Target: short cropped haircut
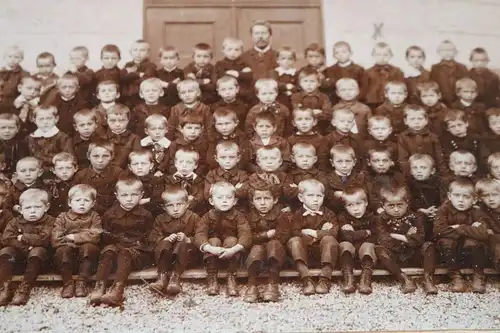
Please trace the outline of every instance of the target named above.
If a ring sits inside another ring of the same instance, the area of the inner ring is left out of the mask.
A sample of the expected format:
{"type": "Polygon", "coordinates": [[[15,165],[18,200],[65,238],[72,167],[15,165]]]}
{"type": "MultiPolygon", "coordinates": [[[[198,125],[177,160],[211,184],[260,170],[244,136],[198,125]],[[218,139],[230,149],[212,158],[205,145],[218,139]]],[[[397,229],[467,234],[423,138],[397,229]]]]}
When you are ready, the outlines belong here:
{"type": "Polygon", "coordinates": [[[102,57],[104,53],[114,53],[118,55],[118,59],[121,59],[121,52],[118,46],[117,46],[113,44],[105,44],[101,49],[100,55],[102,59],[102,57]]]}
{"type": "Polygon", "coordinates": [[[404,116],[404,118],[408,117],[408,114],[411,112],[422,112],[424,115],[426,119],[427,117],[427,113],[426,109],[422,106],[415,104],[409,104],[405,106],[403,110],[404,116]]]}
{"type": "Polygon", "coordinates": [[[110,115],[125,116],[129,119],[130,119],[130,109],[126,106],[122,104],[115,104],[107,109],[106,111],[106,115],[109,117],[110,115]]]}
{"type": "Polygon", "coordinates": [[[450,183],[447,190],[449,191],[447,192],[451,192],[454,186],[455,187],[465,188],[469,189],[472,194],[475,195],[475,187],[473,182],[466,178],[462,177],[454,180],[450,183]]]}
{"type": "Polygon", "coordinates": [[[111,156],[114,156],[115,148],[113,142],[103,140],[100,140],[89,143],[89,147],[87,153],[87,157],[89,157],[93,149],[97,148],[101,148],[107,150],[109,153],[110,151],[111,156]]]}
{"type": "Polygon", "coordinates": [[[55,166],[57,162],[69,162],[75,166],[76,167],[78,166],[76,157],[72,154],[67,152],[61,152],[53,156],[52,161],[52,165],[55,166]]]}
{"type": "Polygon", "coordinates": [[[143,44],[147,45],[148,50],[150,49],[150,45],[149,42],[143,39],[138,39],[134,41],[131,46],[132,47],[136,44],[143,44]]]}
{"type": "Polygon", "coordinates": [[[339,90],[341,86],[350,85],[355,86],[359,91],[359,86],[358,82],[354,79],[350,78],[342,78],[338,80],[337,81],[335,84],[336,89],[339,90]]]}
{"type": "Polygon", "coordinates": [[[179,122],[179,127],[182,128],[187,124],[194,124],[204,126],[204,120],[202,116],[200,115],[190,114],[188,114],[185,116],[180,117],[179,122]]]}
{"type": "Polygon", "coordinates": [[[387,92],[392,88],[402,88],[406,94],[407,90],[407,86],[404,82],[400,81],[389,81],[384,87],[384,91],[387,92]]]}
{"type": "Polygon", "coordinates": [[[450,163],[454,161],[458,156],[462,156],[464,157],[466,156],[473,161],[476,166],[477,164],[476,156],[469,151],[465,150],[456,150],[451,153],[449,157],[449,161],[450,163]]]}
{"type": "Polygon", "coordinates": [[[355,113],[348,107],[341,107],[343,108],[338,108],[333,110],[332,115],[332,119],[335,119],[336,116],[340,114],[348,115],[352,115],[355,116],[355,113]]]}
{"type": "Polygon", "coordinates": [[[94,121],[97,122],[97,116],[96,112],[92,109],[82,109],[73,114],[73,123],[77,124],[76,123],[79,118],[89,117],[90,118],[94,121]]]}
{"type": "Polygon", "coordinates": [[[490,109],[486,110],[486,113],[485,113],[488,118],[492,116],[498,117],[499,115],[500,117],[500,109],[499,107],[495,107],[493,108],[488,108],[490,109]]]}
{"type": "Polygon", "coordinates": [[[143,191],[143,185],[142,181],[135,177],[124,177],[119,179],[116,183],[115,187],[115,191],[118,192],[121,187],[134,187],[141,191],[143,191]]]}
{"type": "Polygon", "coordinates": [[[200,157],[199,153],[195,150],[187,148],[181,148],[176,151],[174,156],[174,160],[176,160],[180,154],[189,154],[193,155],[193,158],[196,163],[198,162],[200,157]]]}
{"type": "Polygon", "coordinates": [[[375,148],[372,148],[368,150],[368,155],[370,160],[372,158],[374,153],[382,153],[387,155],[390,160],[393,160],[393,155],[392,157],[394,150],[389,147],[379,147],[375,148]]]}
{"type": "Polygon", "coordinates": [[[47,105],[42,105],[37,107],[36,107],[31,114],[31,119],[33,122],[36,118],[37,114],[38,113],[42,111],[50,111],[54,117],[57,117],[58,115],[58,111],[56,107],[55,106],[47,105]]]}
{"type": "Polygon", "coordinates": [[[391,48],[389,44],[385,42],[377,42],[374,46],[372,50],[372,56],[374,55],[375,51],[375,50],[380,49],[386,49],[388,50],[391,57],[393,56],[393,53],[391,48]]]}
{"type": "Polygon", "coordinates": [[[312,118],[316,119],[317,118],[312,108],[306,108],[302,106],[297,106],[292,110],[292,114],[293,118],[295,118],[297,114],[297,113],[302,112],[308,112],[312,118]]]}
{"type": "Polygon", "coordinates": [[[479,180],[478,180],[476,184],[475,185],[475,191],[479,197],[487,193],[495,192],[496,193],[500,193],[500,183],[498,180],[490,178],[484,178],[479,180]]]}
{"type": "Polygon", "coordinates": [[[384,115],[375,115],[370,117],[369,117],[367,121],[368,127],[369,128],[374,125],[375,122],[387,122],[389,127],[392,127],[391,119],[388,116],[384,115]]]}
{"type": "Polygon", "coordinates": [[[38,64],[38,61],[42,59],[51,59],[52,64],[55,66],[56,66],[55,56],[52,53],[48,52],[43,52],[39,54],[38,55],[36,58],[36,64],[38,64]]]}
{"type": "Polygon", "coordinates": [[[21,55],[21,58],[24,59],[24,50],[22,49],[17,45],[9,45],[4,51],[3,56],[7,55],[11,53],[13,53],[21,55]]]}
{"type": "Polygon", "coordinates": [[[224,181],[220,181],[215,183],[211,186],[209,193],[211,197],[212,196],[219,190],[229,190],[231,193],[235,195],[236,193],[236,189],[231,183],[224,181]]]}
{"type": "Polygon", "coordinates": [[[314,155],[316,155],[316,148],[313,144],[304,142],[299,142],[295,144],[291,147],[292,154],[295,154],[296,150],[302,149],[306,149],[310,150],[314,152],[314,155]]]}
{"type": "Polygon", "coordinates": [[[326,192],[325,191],[325,187],[324,184],[319,181],[315,179],[306,179],[299,182],[298,187],[299,193],[302,193],[306,192],[307,188],[316,187],[314,188],[319,188],[322,193],[326,192]]]}
{"type": "Polygon", "coordinates": [[[274,152],[278,153],[281,158],[282,156],[281,150],[277,147],[268,146],[264,146],[257,149],[256,154],[257,158],[264,152],[270,152],[268,153],[274,152]]]}
{"type": "Polygon", "coordinates": [[[163,201],[165,205],[169,200],[172,197],[182,197],[186,202],[188,199],[189,195],[186,189],[178,185],[170,185],[165,188],[161,195],[162,201],[163,201]]]}
{"type": "Polygon", "coordinates": [[[296,61],[297,58],[296,53],[296,52],[292,47],[288,46],[282,46],[277,50],[278,54],[278,58],[281,53],[290,53],[292,57],[292,59],[296,61]]]}
{"type": "Polygon", "coordinates": [[[490,170],[492,166],[495,161],[500,161],[500,152],[497,152],[490,154],[487,159],[488,170],[489,168],[490,170]]]}
{"type": "Polygon", "coordinates": [[[409,201],[410,197],[410,194],[408,189],[405,185],[399,184],[395,181],[390,182],[392,183],[386,185],[381,188],[380,192],[380,196],[382,200],[383,204],[384,203],[390,200],[391,198],[396,197],[401,197],[401,199],[405,201],[409,201]]]}
{"type": "Polygon", "coordinates": [[[272,195],[273,199],[275,199],[279,198],[281,194],[281,190],[279,186],[274,185],[264,181],[258,181],[258,182],[251,184],[253,185],[248,187],[248,193],[247,193],[249,201],[252,201],[255,195],[256,190],[257,191],[268,192],[272,195]]]}
{"type": "Polygon", "coordinates": [[[408,47],[405,54],[405,55],[407,59],[411,51],[416,51],[421,53],[424,59],[426,58],[426,54],[425,51],[419,46],[413,45],[409,47],[408,47]]]}
{"type": "Polygon", "coordinates": [[[181,81],[177,84],[177,91],[181,91],[179,90],[184,86],[188,85],[192,85],[195,89],[200,90],[200,86],[198,82],[196,80],[189,78],[188,78],[181,81]]]}
{"type": "Polygon", "coordinates": [[[71,81],[75,83],[77,87],[78,85],[79,87],[79,81],[77,76],[73,74],[69,73],[64,73],[57,81],[57,85],[59,86],[62,82],[67,81],[71,81]]]}
{"type": "Polygon", "coordinates": [[[193,49],[193,55],[194,55],[196,51],[208,51],[211,57],[213,56],[213,52],[212,48],[209,44],[205,43],[196,43],[193,49]]]}
{"type": "Polygon", "coordinates": [[[102,81],[97,84],[96,91],[98,91],[102,86],[106,86],[111,85],[115,87],[118,92],[120,92],[120,87],[118,83],[112,80],[106,80],[102,81]]]}
{"type": "Polygon", "coordinates": [[[216,83],[217,87],[218,88],[219,88],[221,84],[227,83],[231,82],[232,83],[237,87],[239,86],[238,81],[234,76],[230,75],[223,75],[222,77],[218,79],[216,83]]]}
{"type": "Polygon", "coordinates": [[[265,88],[274,90],[274,91],[278,92],[278,84],[276,80],[268,78],[261,78],[263,79],[259,79],[256,81],[254,86],[257,93],[262,89],[266,89],[265,88]]]}
{"type": "Polygon", "coordinates": [[[414,162],[419,161],[427,161],[432,169],[435,165],[435,160],[431,156],[427,154],[422,154],[418,153],[410,156],[408,160],[410,165],[411,166],[414,162]]]}
{"type": "Polygon", "coordinates": [[[348,200],[346,199],[349,197],[353,197],[355,196],[362,200],[363,200],[368,203],[368,199],[366,191],[361,187],[355,186],[348,186],[343,192],[342,199],[345,204],[348,200]]]}
{"type": "Polygon", "coordinates": [[[224,48],[228,45],[238,45],[242,50],[244,45],[242,40],[234,37],[225,37],[223,40],[222,44],[222,48],[224,48]]]}
{"type": "Polygon", "coordinates": [[[253,125],[256,126],[259,121],[265,120],[271,122],[269,123],[275,127],[276,127],[278,122],[277,118],[273,112],[269,111],[265,111],[258,113],[255,118],[254,123],[253,125]]]}
{"type": "Polygon", "coordinates": [[[221,151],[230,151],[234,150],[239,156],[240,150],[238,144],[232,141],[222,141],[216,145],[216,152],[215,150],[216,155],[221,151]]]}
{"type": "Polygon", "coordinates": [[[354,160],[356,160],[356,155],[354,150],[351,146],[343,144],[337,144],[331,148],[329,152],[332,159],[334,158],[336,154],[346,154],[350,156],[354,160]]]}
{"type": "Polygon", "coordinates": [[[470,54],[469,60],[472,61],[474,56],[477,55],[485,55],[488,62],[490,60],[489,56],[487,52],[484,48],[480,47],[477,47],[473,49],[470,54]]]}
{"type": "Polygon", "coordinates": [[[89,51],[87,47],[83,46],[77,46],[72,48],[71,52],[81,52],[85,59],[88,59],[89,57],[89,51]]]}
{"type": "Polygon", "coordinates": [[[78,194],[80,194],[88,197],[93,201],[95,201],[97,197],[97,190],[93,187],[91,185],[85,184],[78,184],[71,187],[68,193],[68,201],[71,201],[74,196],[78,194]]]}
{"type": "Polygon", "coordinates": [[[434,92],[437,94],[441,94],[440,88],[438,84],[434,81],[430,81],[426,82],[418,83],[416,86],[419,97],[424,93],[430,92],[434,92]]]}
{"type": "Polygon", "coordinates": [[[333,46],[333,51],[335,52],[336,49],[343,47],[347,48],[350,53],[352,53],[352,51],[351,47],[349,43],[345,41],[337,41],[333,46]]]}
{"type": "Polygon", "coordinates": [[[250,28],[250,33],[253,33],[253,28],[256,26],[262,26],[266,27],[269,32],[270,35],[272,36],[273,33],[271,24],[268,21],[264,20],[254,20],[250,28]]]}
{"type": "Polygon", "coordinates": [[[212,115],[214,119],[229,117],[236,122],[239,122],[239,120],[237,116],[235,111],[227,107],[219,107],[214,111],[213,115],[212,115]]]}
{"type": "Polygon", "coordinates": [[[321,54],[323,56],[325,56],[325,50],[320,44],[316,43],[311,43],[305,48],[304,52],[304,56],[307,57],[307,54],[310,52],[317,52],[321,54]]]}
{"type": "Polygon", "coordinates": [[[465,111],[457,109],[450,109],[446,111],[444,118],[444,123],[447,123],[451,121],[457,121],[459,120],[464,122],[468,122],[467,115],[466,117],[465,111]]]}
{"type": "Polygon", "coordinates": [[[320,73],[316,70],[312,68],[308,67],[306,67],[300,71],[298,77],[299,81],[306,77],[313,76],[315,77],[317,81],[320,81],[321,79],[320,73]]]}
{"type": "Polygon", "coordinates": [[[178,49],[173,46],[166,46],[161,48],[160,48],[158,52],[158,57],[160,58],[162,57],[164,53],[169,52],[174,52],[174,53],[179,60],[179,54],[178,49]]]}
{"type": "Polygon", "coordinates": [[[41,169],[43,165],[43,162],[39,159],[35,157],[31,156],[27,156],[20,159],[16,164],[16,169],[23,163],[35,163],[37,166],[37,168],[41,169]]]}
{"type": "Polygon", "coordinates": [[[16,125],[18,128],[19,129],[21,125],[21,121],[19,117],[15,114],[11,113],[0,113],[0,120],[13,121],[17,124],[16,125]]]}
{"type": "Polygon", "coordinates": [[[456,86],[456,92],[458,93],[463,89],[474,89],[476,92],[478,88],[476,81],[473,80],[473,79],[466,77],[464,78],[462,78],[456,81],[455,88],[456,86]]]}
{"type": "Polygon", "coordinates": [[[151,163],[153,162],[153,154],[151,150],[140,148],[142,149],[133,150],[133,151],[129,153],[128,158],[129,163],[131,163],[133,158],[135,157],[142,156],[146,156],[151,163]]]}
{"type": "Polygon", "coordinates": [[[49,199],[49,195],[46,190],[40,189],[30,188],[32,189],[28,189],[21,194],[19,198],[19,203],[22,207],[24,201],[31,203],[35,202],[40,201],[45,204],[49,204],[50,203],[49,199]]]}
{"type": "Polygon", "coordinates": [[[157,113],[153,114],[152,114],[145,119],[144,124],[145,128],[147,128],[156,123],[160,122],[161,123],[165,126],[167,126],[168,121],[166,117],[160,114],[155,114],[157,113]]]}
{"type": "Polygon", "coordinates": [[[454,43],[450,40],[446,39],[446,40],[441,41],[438,46],[437,49],[438,53],[441,49],[441,48],[445,46],[445,45],[449,45],[453,46],[453,47],[456,51],[456,47],[454,43]]]}
{"type": "Polygon", "coordinates": [[[143,80],[140,84],[140,91],[142,91],[147,84],[148,86],[148,84],[156,86],[157,88],[161,90],[162,88],[161,80],[158,78],[150,78],[143,80]]]}

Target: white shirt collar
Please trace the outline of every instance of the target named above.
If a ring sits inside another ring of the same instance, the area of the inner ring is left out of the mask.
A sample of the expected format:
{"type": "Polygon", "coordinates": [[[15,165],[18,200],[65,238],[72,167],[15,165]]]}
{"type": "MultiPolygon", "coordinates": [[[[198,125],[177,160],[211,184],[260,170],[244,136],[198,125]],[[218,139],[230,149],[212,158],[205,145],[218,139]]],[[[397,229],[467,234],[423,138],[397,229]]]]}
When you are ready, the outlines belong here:
{"type": "Polygon", "coordinates": [[[320,210],[315,211],[311,210],[304,205],[303,206],[304,210],[305,210],[302,216],[306,216],[311,215],[309,216],[323,215],[323,212],[320,210]]]}
{"type": "Polygon", "coordinates": [[[270,137],[268,138],[263,139],[261,138],[262,143],[266,146],[269,145],[271,139],[270,137]]]}
{"type": "Polygon", "coordinates": [[[271,44],[267,44],[269,45],[265,48],[263,49],[257,48],[259,47],[254,46],[254,50],[257,51],[257,52],[262,54],[265,53],[271,49],[271,44]]]}
{"type": "Polygon", "coordinates": [[[197,174],[193,172],[188,175],[185,176],[183,175],[179,172],[175,172],[173,175],[174,178],[190,178],[192,177],[194,181],[198,176],[197,175],[197,174]]]}
{"type": "Polygon", "coordinates": [[[294,76],[296,74],[296,70],[297,69],[293,68],[284,69],[280,67],[276,67],[275,70],[278,74],[280,76],[286,74],[294,76]]]}
{"type": "Polygon", "coordinates": [[[59,133],[59,129],[55,126],[53,128],[46,132],[44,132],[39,129],[35,130],[31,135],[32,137],[37,138],[50,138],[58,134],[59,133]]]}
{"type": "Polygon", "coordinates": [[[74,99],[75,97],[74,95],[73,97],[68,99],[69,98],[65,98],[65,97],[61,95],[62,96],[60,96],[63,101],[69,101],[74,99]]]}
{"type": "Polygon", "coordinates": [[[106,102],[101,102],[101,105],[104,110],[110,109],[109,108],[114,106],[116,103],[117,102],[104,103],[106,102]]]}
{"type": "Polygon", "coordinates": [[[405,78],[413,77],[417,77],[421,75],[422,73],[422,71],[421,70],[409,65],[406,65],[401,68],[404,74],[405,78]]]}
{"type": "Polygon", "coordinates": [[[335,174],[336,174],[341,177],[349,177],[351,175],[352,171],[351,169],[351,171],[348,175],[344,175],[340,174],[337,170],[334,170],[335,174]]]}
{"type": "Polygon", "coordinates": [[[353,62],[350,60],[344,63],[337,62],[338,66],[344,68],[350,66],[353,62]]]}
{"type": "Polygon", "coordinates": [[[173,67],[172,69],[168,69],[165,67],[162,68],[165,70],[165,71],[170,73],[177,69],[177,66],[173,67]]]}
{"type": "Polygon", "coordinates": [[[158,141],[156,142],[153,141],[150,136],[146,136],[148,137],[143,138],[140,142],[143,147],[147,146],[151,144],[158,144],[162,146],[162,147],[166,149],[167,148],[170,146],[171,142],[170,140],[164,137],[158,141]]]}
{"type": "Polygon", "coordinates": [[[467,107],[471,106],[473,104],[468,102],[467,102],[461,99],[460,102],[461,104],[467,107]]]}

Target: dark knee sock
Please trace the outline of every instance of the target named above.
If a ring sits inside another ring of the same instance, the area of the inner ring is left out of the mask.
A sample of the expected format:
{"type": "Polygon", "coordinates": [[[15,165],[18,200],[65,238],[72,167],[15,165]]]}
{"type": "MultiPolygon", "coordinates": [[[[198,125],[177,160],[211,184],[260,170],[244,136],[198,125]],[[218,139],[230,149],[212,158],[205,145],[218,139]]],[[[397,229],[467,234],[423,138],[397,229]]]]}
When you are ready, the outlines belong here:
{"type": "Polygon", "coordinates": [[[121,282],[123,283],[127,281],[128,277],[132,271],[133,266],[132,263],[132,259],[130,255],[121,253],[118,255],[117,262],[117,268],[115,281],[117,282],[121,282]]]}
{"type": "Polygon", "coordinates": [[[269,282],[271,283],[275,282],[279,282],[279,280],[280,266],[278,261],[272,258],[269,261],[269,282]]]}
{"type": "Polygon", "coordinates": [[[111,271],[113,267],[113,263],[115,258],[115,254],[112,252],[105,252],[101,257],[99,261],[99,263],[96,275],[96,280],[101,281],[106,281],[109,277],[111,273],[111,271]]]}
{"type": "Polygon", "coordinates": [[[36,257],[32,257],[28,259],[24,276],[24,282],[29,285],[33,285],[36,281],[39,272],[43,262],[40,258],[36,257]]]}
{"type": "Polygon", "coordinates": [[[166,273],[172,266],[172,252],[167,250],[161,252],[161,254],[157,264],[158,270],[158,272],[162,273],[166,273]]]}
{"type": "Polygon", "coordinates": [[[255,261],[257,262],[254,262],[249,266],[247,270],[248,272],[248,284],[253,285],[255,285],[257,281],[257,279],[259,268],[261,264],[261,262],[259,261],[255,261]]]}
{"type": "Polygon", "coordinates": [[[63,280],[63,283],[72,280],[72,268],[70,263],[62,263],[59,268],[62,280],[63,280]]]}
{"type": "Polygon", "coordinates": [[[6,255],[0,257],[0,284],[2,284],[7,281],[11,279],[13,275],[14,265],[14,258],[6,255]]]}
{"type": "Polygon", "coordinates": [[[84,279],[87,280],[91,277],[91,272],[93,264],[93,261],[88,258],[84,258],[81,262],[79,268],[79,276],[84,279]]]}
{"type": "Polygon", "coordinates": [[[218,271],[217,258],[213,256],[211,256],[205,259],[205,264],[208,275],[215,274],[217,274],[218,271]]]}

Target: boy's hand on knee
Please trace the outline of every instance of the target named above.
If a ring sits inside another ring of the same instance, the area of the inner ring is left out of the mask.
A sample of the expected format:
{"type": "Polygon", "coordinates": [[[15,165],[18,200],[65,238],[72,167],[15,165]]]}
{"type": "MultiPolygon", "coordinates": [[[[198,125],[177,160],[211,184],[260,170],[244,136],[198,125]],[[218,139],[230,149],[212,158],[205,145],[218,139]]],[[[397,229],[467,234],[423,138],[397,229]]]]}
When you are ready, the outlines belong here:
{"type": "Polygon", "coordinates": [[[186,240],[187,236],[184,233],[180,232],[178,233],[177,234],[177,241],[181,242],[186,240]]]}
{"type": "Polygon", "coordinates": [[[69,241],[74,242],[75,238],[73,234],[69,234],[65,236],[64,235],[64,239],[67,241],[69,241]]]}
{"type": "Polygon", "coordinates": [[[321,230],[331,230],[333,228],[333,224],[329,222],[327,222],[322,226],[321,230]]]}
{"type": "Polygon", "coordinates": [[[341,230],[348,231],[354,231],[354,229],[352,225],[348,224],[344,225],[341,228],[341,230]]]}
{"type": "Polygon", "coordinates": [[[238,244],[230,248],[224,249],[224,250],[219,256],[220,259],[229,259],[233,257],[236,253],[240,252],[244,248],[242,245],[238,244]]]}
{"type": "Polygon", "coordinates": [[[473,223],[472,226],[473,227],[477,227],[475,228],[482,226],[482,223],[477,221],[473,223]]]}
{"type": "Polygon", "coordinates": [[[272,230],[268,230],[267,233],[267,237],[270,239],[274,237],[276,232],[276,230],[274,229],[270,229],[272,230]]]}
{"type": "Polygon", "coordinates": [[[168,236],[163,239],[165,240],[172,243],[176,241],[178,236],[176,235],[178,234],[172,234],[168,236]]]}

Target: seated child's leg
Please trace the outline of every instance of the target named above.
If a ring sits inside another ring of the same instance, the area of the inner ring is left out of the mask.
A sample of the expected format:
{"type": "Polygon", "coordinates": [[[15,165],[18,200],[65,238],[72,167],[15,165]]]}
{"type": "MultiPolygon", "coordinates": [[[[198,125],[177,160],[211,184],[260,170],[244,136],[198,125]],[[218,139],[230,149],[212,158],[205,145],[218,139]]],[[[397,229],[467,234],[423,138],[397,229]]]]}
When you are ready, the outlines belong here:
{"type": "Polygon", "coordinates": [[[339,243],[340,259],[340,264],[343,276],[344,281],[343,292],[347,294],[355,292],[356,288],[354,284],[354,276],[353,272],[354,266],[354,257],[356,249],[352,243],[346,241],[339,243]]]}
{"type": "Polygon", "coordinates": [[[333,236],[324,236],[320,241],[319,247],[321,264],[321,268],[320,277],[317,285],[315,291],[320,294],[325,294],[329,292],[331,275],[336,264],[338,256],[338,243],[333,236]]]}
{"type": "Polygon", "coordinates": [[[269,266],[269,284],[279,284],[279,273],[285,262],[285,249],[279,241],[275,240],[270,240],[266,245],[266,250],[269,266]]]}
{"type": "MultiPolygon", "coordinates": [[[[205,254],[203,258],[207,273],[207,295],[219,295],[219,287],[217,279],[218,268],[219,268],[218,258],[213,255],[209,254],[205,254]]],[[[218,238],[210,238],[208,241],[209,244],[213,246],[221,247],[223,242],[218,238]]]]}
{"type": "Polygon", "coordinates": [[[192,248],[192,244],[183,241],[175,243],[173,253],[175,257],[175,263],[172,274],[166,289],[167,293],[174,295],[179,294],[182,290],[180,282],[180,277],[185,270],[189,264],[190,260],[190,248],[192,248]]]}
{"type": "Polygon", "coordinates": [[[82,244],[78,249],[78,257],[80,261],[77,280],[75,284],[75,297],[85,297],[88,295],[87,284],[92,274],[92,270],[95,264],[98,260],[100,250],[98,246],[94,244],[90,243],[82,244]]]}
{"type": "Polygon", "coordinates": [[[445,263],[446,268],[448,268],[449,272],[449,276],[451,277],[452,281],[451,291],[456,292],[465,292],[466,289],[464,281],[459,269],[458,250],[458,243],[456,240],[448,238],[442,238],[438,240],[438,248],[440,253],[445,263]]]}
{"type": "Polygon", "coordinates": [[[155,262],[157,267],[158,277],[157,281],[153,283],[149,286],[151,290],[157,292],[161,292],[165,291],[167,287],[168,281],[167,271],[171,268],[172,264],[173,250],[173,243],[164,240],[158,243],[154,251],[155,262]]]}
{"type": "Polygon", "coordinates": [[[245,264],[248,274],[248,287],[245,293],[244,297],[244,301],[249,303],[253,303],[258,301],[259,295],[259,291],[257,285],[257,277],[259,273],[262,263],[265,259],[266,255],[266,250],[264,244],[256,244],[258,245],[253,245],[247,258],[245,264]]]}
{"type": "Polygon", "coordinates": [[[382,246],[375,246],[376,255],[378,259],[384,267],[400,281],[402,285],[402,289],[403,293],[410,293],[415,291],[416,287],[413,281],[404,273],[402,271],[398,263],[394,253],[390,250],[382,246]]]}
{"type": "MultiPolygon", "coordinates": [[[[492,235],[491,237],[490,235],[489,246],[489,250],[491,254],[492,260],[493,265],[496,270],[500,270],[500,237],[494,237],[498,235],[492,235]]],[[[2,281],[1,279],[0,282],[2,281]]]]}
{"type": "Polygon", "coordinates": [[[8,305],[13,296],[13,290],[11,281],[14,271],[15,257],[7,253],[3,253],[5,248],[0,251],[0,306],[8,305]]]}
{"type": "Polygon", "coordinates": [[[307,240],[305,237],[292,237],[287,244],[288,249],[295,263],[297,271],[298,271],[303,281],[303,286],[302,291],[304,295],[310,295],[315,293],[315,286],[309,274],[307,246],[305,245],[307,240]]]}
{"type": "Polygon", "coordinates": [[[424,229],[425,241],[430,241],[433,239],[433,235],[434,219],[428,216],[426,216],[425,220],[424,229]]]}
{"type": "Polygon", "coordinates": [[[75,260],[74,248],[67,246],[61,246],[56,249],[55,256],[55,262],[56,266],[60,272],[63,283],[63,287],[61,293],[61,297],[66,298],[70,298],[74,296],[74,285],[72,277],[72,270],[73,264],[75,260]]]}
{"type": "Polygon", "coordinates": [[[103,252],[100,255],[98,267],[96,275],[96,282],[94,290],[90,296],[90,303],[93,305],[97,305],[101,303],[101,300],[104,295],[106,291],[106,285],[115,261],[117,257],[117,253],[112,250],[107,250],[103,252]]]}
{"type": "MultiPolygon", "coordinates": [[[[231,258],[227,260],[229,260],[227,269],[228,273],[227,280],[227,294],[230,296],[238,296],[239,294],[237,287],[236,277],[235,274],[239,266],[241,254],[237,253],[231,258]]],[[[223,248],[230,248],[236,245],[238,241],[236,237],[226,237],[223,242],[223,248]]]]}
{"type": "Polygon", "coordinates": [[[20,285],[17,290],[15,295],[11,303],[13,305],[23,305],[27,303],[32,289],[35,283],[43,263],[46,258],[47,254],[47,249],[40,247],[35,247],[29,251],[24,277],[24,281],[20,285]]]}
{"type": "Polygon", "coordinates": [[[465,239],[463,246],[463,254],[465,258],[465,262],[467,266],[472,267],[474,272],[473,276],[472,287],[473,292],[479,293],[483,293],[486,291],[485,286],[485,278],[484,269],[485,265],[486,253],[485,248],[483,243],[473,239],[465,239]]]}
{"type": "Polygon", "coordinates": [[[362,270],[360,279],[360,283],[358,289],[360,293],[365,294],[371,294],[372,290],[371,283],[373,268],[377,260],[377,257],[375,253],[375,246],[373,243],[365,242],[360,247],[358,251],[358,255],[361,262],[361,268],[362,270]]]}
{"type": "Polygon", "coordinates": [[[438,291],[434,284],[433,280],[433,276],[435,271],[436,259],[436,248],[434,243],[427,241],[422,246],[422,251],[421,251],[423,259],[424,277],[424,291],[428,294],[437,294],[438,291]]]}

